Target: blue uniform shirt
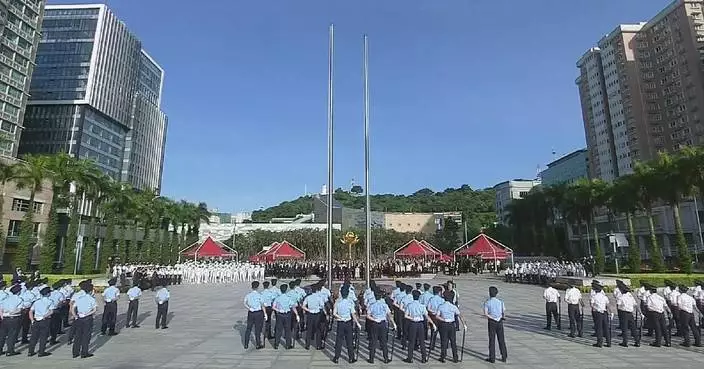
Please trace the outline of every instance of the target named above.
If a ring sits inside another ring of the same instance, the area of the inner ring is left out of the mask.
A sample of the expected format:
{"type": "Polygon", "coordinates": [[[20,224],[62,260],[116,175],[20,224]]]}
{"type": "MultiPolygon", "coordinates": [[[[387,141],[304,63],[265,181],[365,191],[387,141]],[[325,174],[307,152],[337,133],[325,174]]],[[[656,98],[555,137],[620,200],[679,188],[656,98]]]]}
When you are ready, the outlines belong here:
{"type": "Polygon", "coordinates": [[[280,313],[287,313],[291,311],[292,307],[296,306],[296,302],[287,294],[281,294],[275,298],[272,304],[272,308],[280,313]]]}
{"type": "Polygon", "coordinates": [[[59,307],[62,302],[64,301],[64,297],[63,293],[59,290],[55,290],[50,293],[49,298],[50,301],[52,305],[51,304],[51,309],[55,309],[59,307]]]}
{"type": "Polygon", "coordinates": [[[2,311],[2,317],[8,317],[19,316],[23,307],[23,300],[17,295],[11,294],[0,303],[0,308],[2,311]]]}
{"type": "Polygon", "coordinates": [[[399,299],[401,298],[401,289],[397,287],[397,288],[394,289],[391,294],[391,297],[394,302],[399,303],[399,299]]]}
{"type": "Polygon", "coordinates": [[[430,291],[426,291],[422,293],[419,298],[419,302],[423,305],[426,306],[433,295],[430,291]]]}
{"type": "Polygon", "coordinates": [[[265,307],[270,307],[272,302],[272,294],[270,289],[264,289],[260,294],[262,301],[265,307]]]}
{"type": "MultiPolygon", "coordinates": [[[[354,287],[351,284],[349,287],[349,291],[347,299],[352,300],[350,301],[355,302],[358,300],[356,294],[354,287]]],[[[341,285],[339,292],[339,296],[341,296],[342,287],[341,285]]]]}
{"type": "Polygon", "coordinates": [[[367,288],[364,293],[363,296],[363,301],[366,306],[368,306],[375,301],[376,301],[374,294],[374,292],[370,289],[372,288],[367,288]]]}
{"type": "Polygon", "coordinates": [[[298,286],[297,285],[294,289],[294,291],[298,294],[298,298],[297,302],[301,302],[306,296],[306,291],[298,286]]]}
{"type": "Polygon", "coordinates": [[[484,307],[487,311],[489,316],[494,320],[498,321],[502,319],[504,308],[504,303],[500,300],[493,296],[484,303],[484,307]]]}
{"type": "Polygon", "coordinates": [[[400,305],[401,309],[403,309],[405,312],[406,306],[406,305],[414,301],[412,295],[410,294],[405,294],[402,298],[399,305],[400,305]]]}
{"type": "Polygon", "coordinates": [[[156,293],[155,298],[156,303],[160,305],[168,301],[170,297],[170,293],[169,292],[166,288],[162,288],[156,293]]]}
{"type": "Polygon", "coordinates": [[[80,297],[87,294],[86,293],[86,292],[82,290],[79,290],[79,291],[75,293],[71,296],[70,301],[75,302],[80,297]]]}
{"type": "Polygon", "coordinates": [[[324,302],[326,302],[330,299],[331,295],[331,291],[325,287],[323,286],[321,289],[320,293],[324,300],[324,302]]]}
{"type": "Polygon", "coordinates": [[[427,311],[426,307],[421,304],[415,300],[405,305],[404,313],[409,316],[412,321],[416,322],[423,321],[427,311]]]}
{"type": "Polygon", "coordinates": [[[381,300],[376,300],[369,305],[368,309],[368,313],[371,320],[378,322],[387,321],[387,314],[390,313],[390,309],[384,300],[380,299],[381,300]]]}
{"type": "Polygon", "coordinates": [[[262,306],[262,298],[261,294],[257,291],[252,291],[246,295],[244,299],[245,304],[249,307],[249,312],[254,312],[261,311],[262,309],[261,304],[262,306]]]}
{"type": "Polygon", "coordinates": [[[286,293],[286,294],[289,298],[291,300],[295,303],[297,304],[299,300],[299,296],[297,292],[294,290],[288,290],[286,293]]]}
{"type": "Polygon", "coordinates": [[[141,289],[139,287],[135,286],[133,287],[131,287],[127,292],[128,299],[131,301],[134,300],[138,300],[140,297],[142,293],[141,289]]]}
{"type": "Polygon", "coordinates": [[[435,315],[437,314],[438,307],[446,301],[443,298],[438,295],[433,295],[429,300],[427,304],[427,308],[429,312],[435,315]]]}
{"type": "Polygon", "coordinates": [[[22,299],[22,308],[24,309],[28,309],[31,307],[32,303],[38,299],[39,293],[35,294],[30,290],[26,290],[20,294],[20,298],[22,299]]]}
{"type": "Polygon", "coordinates": [[[94,297],[86,293],[78,297],[75,301],[74,306],[79,317],[84,317],[92,315],[95,311],[96,305],[96,301],[94,297]]]}
{"type": "Polygon", "coordinates": [[[354,302],[348,298],[341,298],[336,301],[335,306],[337,310],[337,315],[341,318],[340,320],[344,322],[348,321],[352,319],[352,315],[355,310],[354,302]]]}
{"type": "Polygon", "coordinates": [[[320,313],[324,307],[325,300],[320,292],[316,292],[306,297],[303,302],[311,313],[320,313]]]}
{"type": "Polygon", "coordinates": [[[455,315],[459,315],[460,313],[459,309],[456,306],[449,302],[445,302],[438,307],[437,313],[437,317],[442,320],[446,322],[455,322],[455,315]]]}
{"type": "Polygon", "coordinates": [[[4,290],[0,290],[0,301],[1,301],[8,297],[9,293],[4,290]]]}
{"type": "Polygon", "coordinates": [[[40,321],[45,319],[49,316],[53,309],[52,307],[53,303],[48,297],[43,297],[38,300],[34,302],[30,309],[33,312],[35,320],[40,321]]]}
{"type": "Polygon", "coordinates": [[[109,286],[104,290],[103,294],[103,298],[106,303],[116,301],[118,300],[120,292],[118,288],[114,286],[109,286]]]}

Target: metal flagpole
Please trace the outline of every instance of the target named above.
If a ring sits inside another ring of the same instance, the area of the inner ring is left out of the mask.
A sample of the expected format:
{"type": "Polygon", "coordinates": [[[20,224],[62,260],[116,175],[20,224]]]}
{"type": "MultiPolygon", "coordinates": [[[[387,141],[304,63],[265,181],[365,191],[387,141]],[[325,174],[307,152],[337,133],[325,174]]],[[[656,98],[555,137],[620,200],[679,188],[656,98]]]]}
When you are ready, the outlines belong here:
{"type": "Polygon", "coordinates": [[[364,87],[364,120],[365,142],[365,177],[366,219],[366,260],[365,277],[367,285],[369,288],[371,277],[371,244],[372,240],[371,235],[371,220],[370,197],[369,172],[369,153],[370,149],[369,138],[369,97],[368,74],[368,39],[367,35],[364,35],[363,67],[364,87]]]}
{"type": "Polygon", "coordinates": [[[328,169],[327,202],[327,270],[328,288],[332,291],[332,255],[333,233],[333,142],[333,70],[334,38],[334,26],[332,23],[329,28],[328,87],[327,126],[328,124],[328,169]]]}

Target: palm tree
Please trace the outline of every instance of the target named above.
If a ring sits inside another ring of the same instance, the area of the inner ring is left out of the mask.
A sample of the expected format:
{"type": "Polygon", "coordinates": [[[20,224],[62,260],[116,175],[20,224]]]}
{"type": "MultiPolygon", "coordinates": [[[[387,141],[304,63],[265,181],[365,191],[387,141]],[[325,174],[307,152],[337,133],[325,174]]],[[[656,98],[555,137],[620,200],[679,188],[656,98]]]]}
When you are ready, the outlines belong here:
{"type": "Polygon", "coordinates": [[[657,197],[657,190],[661,183],[657,173],[649,165],[638,163],[634,166],[633,181],[637,184],[638,204],[640,208],[644,210],[647,216],[649,224],[650,246],[650,261],[655,272],[662,272],[664,269],[664,261],[662,251],[658,243],[655,231],[652,208],[654,202],[657,197]]]}
{"type": "MultiPolygon", "coordinates": [[[[3,214],[4,205],[5,191],[7,182],[11,180],[15,177],[15,166],[11,164],[0,162],[0,186],[2,187],[2,191],[0,194],[0,221],[4,219],[4,212],[3,214]]],[[[6,243],[4,231],[3,227],[0,227],[0,243],[1,247],[0,252],[0,265],[2,265],[5,252],[6,243]]]]}
{"type": "Polygon", "coordinates": [[[638,201],[637,184],[635,184],[633,176],[624,176],[617,179],[610,188],[609,195],[610,199],[609,202],[613,211],[617,214],[621,214],[626,216],[627,225],[629,234],[629,244],[628,257],[630,269],[633,273],[639,273],[641,261],[640,250],[635,232],[633,221],[634,214],[639,210],[638,201]]]}
{"type": "Polygon", "coordinates": [[[34,207],[36,194],[42,191],[43,182],[48,176],[48,165],[49,159],[47,156],[35,155],[30,155],[25,156],[21,162],[16,166],[15,179],[16,185],[18,189],[28,189],[30,193],[29,205],[21,225],[17,251],[15,259],[15,264],[20,267],[25,268],[31,263],[31,258],[36,241],[32,242],[33,237],[38,236],[34,234],[34,207]]]}
{"type": "Polygon", "coordinates": [[[544,189],[544,193],[546,197],[546,201],[549,207],[549,217],[552,225],[551,229],[555,247],[555,251],[559,253],[565,252],[571,255],[572,253],[571,248],[563,244],[561,245],[558,239],[557,230],[558,224],[561,220],[563,227],[565,227],[565,236],[567,233],[566,228],[568,225],[568,216],[566,196],[568,186],[565,182],[551,186],[549,186],[544,189]]]}

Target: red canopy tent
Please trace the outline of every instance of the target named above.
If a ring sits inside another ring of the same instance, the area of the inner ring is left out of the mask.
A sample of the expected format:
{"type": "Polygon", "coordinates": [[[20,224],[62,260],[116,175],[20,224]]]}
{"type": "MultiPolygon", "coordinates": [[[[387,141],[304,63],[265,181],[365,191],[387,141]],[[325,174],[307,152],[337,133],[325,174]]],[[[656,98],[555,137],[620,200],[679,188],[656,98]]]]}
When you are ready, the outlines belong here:
{"type": "Polygon", "coordinates": [[[249,261],[252,262],[256,262],[263,261],[264,257],[265,254],[270,250],[275,247],[280,243],[277,242],[273,242],[268,248],[264,248],[256,254],[249,257],[249,261]]]}
{"type": "Polygon", "coordinates": [[[437,257],[441,255],[441,252],[437,252],[429,247],[421,241],[415,240],[417,239],[412,239],[404,245],[398,249],[394,251],[394,259],[398,257],[419,257],[421,256],[425,258],[429,256],[432,257],[437,257]]]}
{"type": "Polygon", "coordinates": [[[421,240],[420,242],[430,250],[433,251],[434,254],[439,257],[442,256],[442,251],[437,248],[425,240],[421,240]]]}
{"type": "Polygon", "coordinates": [[[277,243],[268,250],[259,256],[261,260],[262,259],[268,261],[274,261],[278,259],[305,259],[305,253],[301,250],[287,241],[285,240],[280,243],[277,243]]]}
{"type": "Polygon", "coordinates": [[[497,261],[498,260],[506,260],[509,256],[513,257],[513,251],[506,246],[488,236],[483,233],[481,233],[454,251],[455,258],[458,256],[478,256],[484,259],[497,261]]]}
{"type": "Polygon", "coordinates": [[[214,240],[210,235],[202,242],[196,242],[184,249],[180,251],[180,255],[191,258],[191,257],[197,260],[198,258],[211,257],[237,258],[238,254],[239,253],[221,242],[214,240]]]}
{"type": "Polygon", "coordinates": [[[454,259],[450,256],[446,254],[441,254],[441,255],[438,259],[439,261],[444,262],[452,262],[453,260],[454,259]]]}

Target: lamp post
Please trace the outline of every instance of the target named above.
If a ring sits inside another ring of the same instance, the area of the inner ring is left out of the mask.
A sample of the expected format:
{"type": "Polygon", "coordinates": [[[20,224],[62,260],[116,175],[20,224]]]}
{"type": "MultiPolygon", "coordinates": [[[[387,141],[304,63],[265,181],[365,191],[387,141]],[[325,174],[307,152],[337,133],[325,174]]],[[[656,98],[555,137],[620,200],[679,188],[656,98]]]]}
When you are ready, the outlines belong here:
{"type": "Polygon", "coordinates": [[[333,183],[333,131],[334,127],[333,92],[333,82],[334,42],[334,25],[330,24],[329,29],[328,70],[328,89],[327,124],[327,142],[328,168],[327,199],[327,270],[328,288],[332,291],[332,262],[333,226],[333,203],[334,199],[333,194],[334,190],[333,183]]]}

